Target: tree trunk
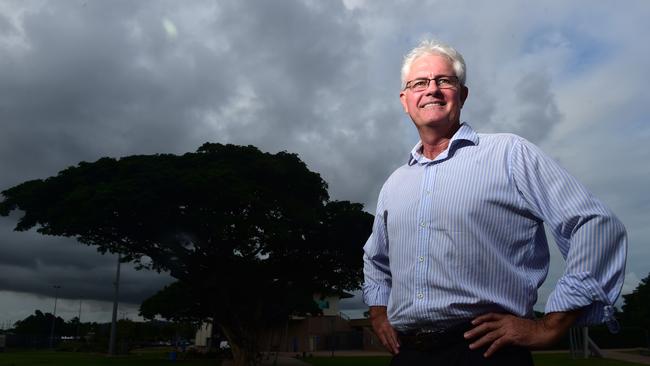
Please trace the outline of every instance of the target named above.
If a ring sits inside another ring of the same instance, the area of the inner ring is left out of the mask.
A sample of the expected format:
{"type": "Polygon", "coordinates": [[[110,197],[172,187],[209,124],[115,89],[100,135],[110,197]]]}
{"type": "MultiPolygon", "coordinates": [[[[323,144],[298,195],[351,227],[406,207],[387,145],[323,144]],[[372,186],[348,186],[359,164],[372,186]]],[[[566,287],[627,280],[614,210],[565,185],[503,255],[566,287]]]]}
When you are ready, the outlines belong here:
{"type": "Polygon", "coordinates": [[[228,340],[233,356],[233,366],[254,366],[258,365],[261,359],[259,356],[259,348],[257,334],[254,330],[246,329],[240,326],[220,325],[224,335],[228,340]]]}

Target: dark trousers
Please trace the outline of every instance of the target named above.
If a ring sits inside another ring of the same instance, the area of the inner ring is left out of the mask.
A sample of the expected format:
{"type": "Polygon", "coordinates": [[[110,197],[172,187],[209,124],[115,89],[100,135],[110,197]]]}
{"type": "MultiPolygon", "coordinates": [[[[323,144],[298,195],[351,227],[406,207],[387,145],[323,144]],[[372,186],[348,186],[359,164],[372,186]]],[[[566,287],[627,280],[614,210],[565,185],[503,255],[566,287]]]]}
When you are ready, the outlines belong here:
{"type": "Polygon", "coordinates": [[[490,366],[533,366],[533,361],[530,351],[521,347],[511,347],[503,348],[488,358],[483,356],[487,348],[483,348],[472,350],[469,349],[469,342],[463,340],[444,348],[425,351],[421,350],[405,348],[400,348],[400,352],[391,361],[390,366],[479,366],[483,365],[490,366]]]}

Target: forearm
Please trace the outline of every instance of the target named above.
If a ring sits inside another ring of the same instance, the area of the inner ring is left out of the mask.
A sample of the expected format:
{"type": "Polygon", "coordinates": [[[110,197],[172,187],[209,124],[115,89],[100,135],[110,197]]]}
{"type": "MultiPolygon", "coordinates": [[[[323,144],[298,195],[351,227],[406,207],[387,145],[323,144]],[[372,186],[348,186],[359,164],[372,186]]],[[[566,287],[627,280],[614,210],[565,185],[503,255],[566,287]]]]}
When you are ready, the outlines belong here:
{"type": "Polygon", "coordinates": [[[490,313],[475,318],[472,322],[475,328],[465,333],[465,338],[474,340],[470,345],[471,350],[487,346],[485,357],[489,357],[504,346],[511,345],[520,346],[532,349],[541,349],[546,348],[558,342],[581,314],[582,309],[563,312],[555,312],[546,314],[543,318],[534,320],[501,313],[490,313]]]}
{"type": "Polygon", "coordinates": [[[547,336],[546,347],[559,341],[575,323],[583,312],[582,308],[576,310],[561,312],[553,312],[545,314],[542,318],[538,320],[540,323],[543,331],[547,336]]]}

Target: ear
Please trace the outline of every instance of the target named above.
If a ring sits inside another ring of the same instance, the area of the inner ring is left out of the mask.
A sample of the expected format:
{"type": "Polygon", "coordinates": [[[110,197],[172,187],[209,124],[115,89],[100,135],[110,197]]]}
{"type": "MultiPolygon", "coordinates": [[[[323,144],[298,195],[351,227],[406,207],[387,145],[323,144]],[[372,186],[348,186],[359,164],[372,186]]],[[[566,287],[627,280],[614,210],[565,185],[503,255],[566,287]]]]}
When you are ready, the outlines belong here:
{"type": "Polygon", "coordinates": [[[408,106],[407,104],[405,91],[401,91],[399,97],[400,97],[400,101],[403,107],[405,113],[408,114],[408,106]]]}
{"type": "Polygon", "coordinates": [[[469,95],[469,90],[466,86],[462,86],[461,91],[460,89],[460,93],[461,109],[469,95]]]}

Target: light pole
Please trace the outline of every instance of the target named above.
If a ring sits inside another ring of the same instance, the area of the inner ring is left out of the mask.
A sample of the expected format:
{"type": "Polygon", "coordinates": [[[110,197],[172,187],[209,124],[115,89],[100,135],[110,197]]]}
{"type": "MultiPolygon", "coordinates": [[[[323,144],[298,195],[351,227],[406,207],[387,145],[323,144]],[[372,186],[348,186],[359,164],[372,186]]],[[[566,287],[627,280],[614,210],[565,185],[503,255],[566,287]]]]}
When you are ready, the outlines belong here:
{"type": "Polygon", "coordinates": [[[121,261],[121,255],[122,254],[118,253],[116,275],[114,283],[114,296],[112,318],[111,327],[110,331],[109,348],[109,355],[116,355],[116,343],[117,321],[118,304],[119,296],[120,267],[121,261]]]}
{"type": "Polygon", "coordinates": [[[77,342],[80,338],[80,331],[81,319],[82,303],[82,299],[80,299],[79,304],[78,322],[76,332],[76,334],[77,342]]]}
{"type": "Polygon", "coordinates": [[[50,340],[50,348],[53,348],[54,340],[54,334],[56,318],[56,311],[58,296],[58,290],[62,287],[59,285],[54,285],[55,293],[55,298],[53,314],[53,318],[51,327],[50,340]]]}

